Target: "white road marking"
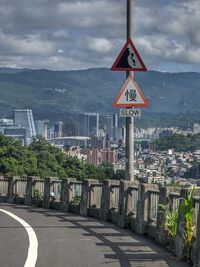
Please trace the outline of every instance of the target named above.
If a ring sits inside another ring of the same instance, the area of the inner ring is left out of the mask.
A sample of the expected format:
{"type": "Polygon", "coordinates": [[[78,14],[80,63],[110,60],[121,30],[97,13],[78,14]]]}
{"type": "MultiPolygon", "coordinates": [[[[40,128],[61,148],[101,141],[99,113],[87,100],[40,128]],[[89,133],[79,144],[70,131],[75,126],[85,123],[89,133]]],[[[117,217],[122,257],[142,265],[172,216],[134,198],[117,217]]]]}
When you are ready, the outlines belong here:
{"type": "Polygon", "coordinates": [[[29,239],[29,246],[27,258],[25,263],[24,267],[35,267],[37,259],[38,251],[38,242],[37,237],[34,231],[30,225],[26,222],[17,216],[13,214],[12,213],[2,209],[0,209],[1,212],[5,213],[11,217],[16,220],[24,227],[27,232],[29,239]]]}

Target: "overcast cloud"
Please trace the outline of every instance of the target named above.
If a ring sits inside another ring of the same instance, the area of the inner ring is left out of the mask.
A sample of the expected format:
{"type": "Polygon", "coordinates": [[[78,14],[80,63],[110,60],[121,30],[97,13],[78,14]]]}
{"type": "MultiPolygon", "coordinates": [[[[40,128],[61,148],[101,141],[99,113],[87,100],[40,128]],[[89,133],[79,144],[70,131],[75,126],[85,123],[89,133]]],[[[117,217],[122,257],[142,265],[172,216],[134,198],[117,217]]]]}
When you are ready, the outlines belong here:
{"type": "MultiPolygon", "coordinates": [[[[0,0],[0,67],[34,68],[32,69],[44,68],[56,70],[82,69],[96,67],[111,67],[125,42],[126,36],[126,0],[30,0],[0,0]]],[[[180,71],[200,71],[200,0],[134,0],[134,33],[132,38],[148,69],[177,72],[180,71]]]]}

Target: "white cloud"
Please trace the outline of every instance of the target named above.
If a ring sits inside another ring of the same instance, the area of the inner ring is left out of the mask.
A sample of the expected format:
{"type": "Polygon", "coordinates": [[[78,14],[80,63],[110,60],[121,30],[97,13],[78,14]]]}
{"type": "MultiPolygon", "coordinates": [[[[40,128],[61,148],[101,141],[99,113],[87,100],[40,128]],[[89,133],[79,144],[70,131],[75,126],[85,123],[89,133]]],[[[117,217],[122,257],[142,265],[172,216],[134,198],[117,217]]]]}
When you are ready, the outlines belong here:
{"type": "Polygon", "coordinates": [[[143,51],[144,55],[153,58],[153,57],[160,61],[163,61],[163,63],[169,62],[178,63],[182,63],[186,64],[191,63],[197,64],[200,63],[200,48],[193,47],[181,42],[180,43],[175,40],[169,40],[163,36],[159,36],[155,35],[157,36],[145,36],[141,38],[137,38],[136,41],[138,47],[140,47],[140,50],[143,51]]]}
{"type": "MultiPolygon", "coordinates": [[[[42,66],[53,69],[61,68],[66,69],[100,66],[105,66],[110,67],[124,44],[126,37],[126,1],[116,0],[69,0],[65,1],[61,0],[0,0],[0,50],[1,64],[16,65],[20,67],[27,66],[37,67],[42,64],[42,66]]],[[[199,0],[134,0],[134,26],[133,39],[145,63],[148,62],[149,68],[154,68],[159,64],[164,66],[167,64],[174,65],[176,70],[181,64],[188,69],[200,63],[199,53],[200,41],[200,7],[199,0]]]]}
{"type": "Polygon", "coordinates": [[[69,36],[68,32],[67,31],[63,29],[59,29],[59,30],[52,31],[54,32],[52,34],[53,38],[62,40],[62,39],[66,40],[69,36]]]}
{"type": "Polygon", "coordinates": [[[38,36],[31,35],[29,36],[24,37],[24,39],[18,38],[17,36],[7,35],[0,33],[0,54],[7,54],[18,55],[16,54],[23,55],[27,55],[31,56],[37,55],[44,56],[49,55],[55,52],[55,48],[53,44],[49,42],[41,40],[40,40],[38,36]]]}
{"type": "Polygon", "coordinates": [[[121,19],[123,19],[123,17],[125,9],[123,9],[124,5],[120,4],[120,2],[112,1],[100,0],[102,1],[95,0],[97,1],[86,1],[82,2],[78,1],[75,1],[71,3],[62,3],[58,4],[58,15],[65,17],[67,21],[72,25],[79,27],[98,27],[102,25],[113,25],[117,26],[117,25],[121,24],[121,19]],[[71,19],[67,19],[68,17],[71,19]]]}
{"type": "Polygon", "coordinates": [[[106,53],[111,52],[113,48],[113,47],[112,43],[108,40],[104,38],[88,38],[88,45],[89,49],[103,54],[106,53]]]}
{"type": "Polygon", "coordinates": [[[63,49],[59,49],[58,48],[57,53],[61,54],[65,52],[64,51],[63,49]]]}

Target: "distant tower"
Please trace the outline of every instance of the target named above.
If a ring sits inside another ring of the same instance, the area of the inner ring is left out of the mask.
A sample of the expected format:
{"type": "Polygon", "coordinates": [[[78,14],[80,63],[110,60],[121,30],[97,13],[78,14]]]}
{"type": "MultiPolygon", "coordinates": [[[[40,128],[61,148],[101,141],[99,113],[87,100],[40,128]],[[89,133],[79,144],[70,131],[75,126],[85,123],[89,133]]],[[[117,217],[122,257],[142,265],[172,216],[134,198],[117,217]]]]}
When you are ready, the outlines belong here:
{"type": "Polygon", "coordinates": [[[110,139],[114,139],[114,135],[113,122],[113,118],[112,114],[108,114],[107,116],[106,114],[106,134],[109,140],[110,139]]]}
{"type": "Polygon", "coordinates": [[[193,134],[196,134],[200,133],[200,125],[196,123],[194,124],[193,125],[193,134]]]}
{"type": "Polygon", "coordinates": [[[82,136],[90,136],[88,137],[94,136],[98,136],[99,134],[99,113],[84,113],[80,115],[80,124],[79,135],[82,136]]]}
{"type": "Polygon", "coordinates": [[[116,138],[116,134],[118,133],[116,133],[118,126],[118,116],[115,112],[115,114],[107,114],[106,117],[106,132],[108,139],[110,139],[114,140],[116,138]]]}
{"type": "Polygon", "coordinates": [[[63,135],[63,122],[61,121],[57,121],[59,122],[55,122],[54,125],[54,135],[55,139],[57,137],[62,137],[63,135]]]}
{"type": "Polygon", "coordinates": [[[64,125],[63,132],[64,136],[77,136],[78,134],[78,128],[76,120],[75,122],[73,118],[69,118],[71,119],[64,125]]]}
{"type": "Polygon", "coordinates": [[[37,120],[36,122],[35,120],[36,133],[37,135],[41,135],[42,136],[46,139],[47,139],[48,126],[48,122],[50,121],[47,120],[37,120]]]}
{"type": "Polygon", "coordinates": [[[125,144],[125,139],[126,133],[125,135],[126,130],[125,126],[121,125],[119,127],[118,125],[115,129],[115,139],[117,144],[120,140],[123,144],[125,144]]]}
{"type": "Polygon", "coordinates": [[[33,117],[32,110],[30,109],[15,109],[15,116],[14,114],[15,125],[19,125],[19,127],[24,128],[26,129],[26,133],[27,143],[29,143],[34,135],[35,136],[36,136],[36,132],[33,117]]]}

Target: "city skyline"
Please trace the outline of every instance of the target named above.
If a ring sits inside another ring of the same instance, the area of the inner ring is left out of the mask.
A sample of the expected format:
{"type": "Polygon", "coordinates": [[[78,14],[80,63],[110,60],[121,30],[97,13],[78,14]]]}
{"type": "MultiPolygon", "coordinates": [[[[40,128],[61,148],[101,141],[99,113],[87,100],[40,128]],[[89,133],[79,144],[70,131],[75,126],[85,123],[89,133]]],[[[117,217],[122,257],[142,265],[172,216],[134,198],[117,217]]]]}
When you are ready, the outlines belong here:
{"type": "MultiPolygon", "coordinates": [[[[1,62],[0,67],[25,68],[39,69],[44,68],[54,70],[84,69],[96,67],[106,67],[110,68],[124,44],[126,39],[126,1],[106,0],[82,1],[78,0],[64,2],[60,0],[55,1],[39,0],[34,2],[21,0],[16,2],[11,0],[0,0],[1,6],[0,15],[0,56],[1,62]]],[[[142,0],[133,0],[134,8],[133,12],[134,16],[134,25],[133,40],[146,65],[149,70],[154,70],[174,72],[178,72],[195,71],[200,72],[200,50],[199,46],[200,42],[200,35],[198,26],[200,22],[200,5],[198,0],[187,1],[173,0],[168,1],[142,0]]]]}

